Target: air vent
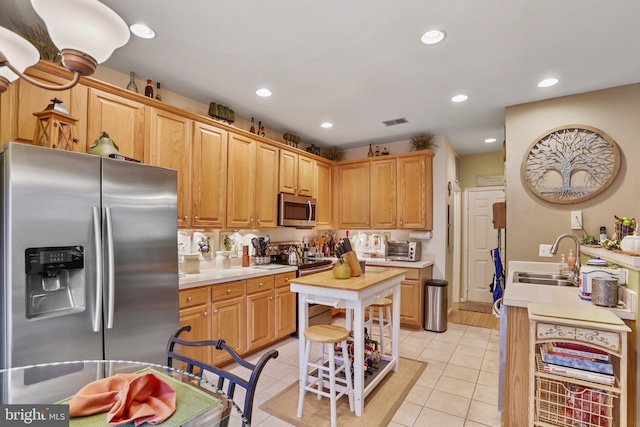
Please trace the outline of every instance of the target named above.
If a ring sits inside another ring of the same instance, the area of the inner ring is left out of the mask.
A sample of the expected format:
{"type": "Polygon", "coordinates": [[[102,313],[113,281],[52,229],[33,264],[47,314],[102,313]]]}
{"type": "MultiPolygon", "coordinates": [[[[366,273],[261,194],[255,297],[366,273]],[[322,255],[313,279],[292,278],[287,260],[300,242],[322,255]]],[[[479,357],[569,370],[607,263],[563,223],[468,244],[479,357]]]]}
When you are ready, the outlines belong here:
{"type": "Polygon", "coordinates": [[[406,118],[402,117],[402,118],[385,121],[382,122],[385,126],[390,127],[388,126],[393,126],[401,124],[408,123],[408,121],[406,118]]]}

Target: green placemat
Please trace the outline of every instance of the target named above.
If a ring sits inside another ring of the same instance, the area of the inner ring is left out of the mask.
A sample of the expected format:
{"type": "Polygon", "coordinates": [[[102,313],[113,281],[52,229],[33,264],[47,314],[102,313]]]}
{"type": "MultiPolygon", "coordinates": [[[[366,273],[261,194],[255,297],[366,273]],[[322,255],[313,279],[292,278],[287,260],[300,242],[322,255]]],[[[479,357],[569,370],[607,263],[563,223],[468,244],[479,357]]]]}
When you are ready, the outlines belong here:
{"type": "MultiPolygon", "coordinates": [[[[216,406],[221,404],[220,400],[195,387],[160,372],[151,368],[146,368],[136,373],[144,373],[151,372],[160,379],[169,384],[176,393],[176,410],[169,418],[159,425],[166,427],[177,427],[182,425],[216,406]]],[[[106,412],[88,416],[72,418],[70,420],[70,427],[103,427],[107,425],[106,420],[106,412]]],[[[57,403],[62,404],[68,404],[72,398],[72,396],[57,403]]],[[[136,427],[133,423],[118,425],[124,427],[136,427]]]]}

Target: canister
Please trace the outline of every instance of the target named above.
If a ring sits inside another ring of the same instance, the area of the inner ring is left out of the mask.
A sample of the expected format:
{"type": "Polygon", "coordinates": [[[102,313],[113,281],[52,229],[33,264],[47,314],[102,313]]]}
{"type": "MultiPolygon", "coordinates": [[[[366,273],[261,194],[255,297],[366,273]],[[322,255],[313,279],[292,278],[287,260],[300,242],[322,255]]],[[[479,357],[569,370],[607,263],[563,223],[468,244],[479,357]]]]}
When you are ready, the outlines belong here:
{"type": "Polygon", "coordinates": [[[198,274],[200,271],[200,264],[199,253],[185,253],[183,256],[184,259],[182,265],[182,269],[184,273],[189,274],[198,274]]]}
{"type": "Polygon", "coordinates": [[[597,277],[592,279],[592,295],[591,295],[593,304],[600,306],[611,307],[617,306],[618,302],[618,280],[615,278],[597,277]]]}

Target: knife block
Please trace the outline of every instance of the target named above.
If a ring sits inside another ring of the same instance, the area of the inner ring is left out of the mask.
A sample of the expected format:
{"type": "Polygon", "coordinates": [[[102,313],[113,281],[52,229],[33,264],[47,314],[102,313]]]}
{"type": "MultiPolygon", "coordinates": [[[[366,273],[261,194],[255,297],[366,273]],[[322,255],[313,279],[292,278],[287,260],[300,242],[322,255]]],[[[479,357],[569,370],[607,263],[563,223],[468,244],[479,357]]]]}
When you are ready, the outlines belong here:
{"type": "Polygon", "coordinates": [[[351,270],[351,276],[356,277],[362,275],[363,273],[361,268],[356,254],[353,250],[342,254],[342,258],[346,261],[349,266],[351,270]]]}

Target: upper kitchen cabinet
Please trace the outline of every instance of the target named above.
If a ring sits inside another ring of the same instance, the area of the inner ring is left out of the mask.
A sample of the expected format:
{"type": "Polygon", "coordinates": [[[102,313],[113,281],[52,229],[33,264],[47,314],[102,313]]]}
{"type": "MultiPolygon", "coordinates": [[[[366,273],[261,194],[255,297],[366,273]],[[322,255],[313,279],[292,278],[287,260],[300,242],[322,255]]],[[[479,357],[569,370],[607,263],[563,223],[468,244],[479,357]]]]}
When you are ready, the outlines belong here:
{"type": "MultiPolygon", "coordinates": [[[[87,135],[92,138],[98,138],[102,131],[106,131],[114,142],[118,145],[120,154],[144,162],[149,162],[145,155],[145,105],[139,102],[131,100],[93,88],[88,88],[88,100],[87,135]]],[[[92,142],[89,142],[88,148],[92,142]]]]}
{"type": "Polygon", "coordinates": [[[316,161],[313,159],[302,154],[295,153],[288,150],[282,149],[280,152],[280,165],[279,188],[280,192],[303,196],[313,197],[315,194],[316,170],[316,161]]]}
{"type": "Polygon", "coordinates": [[[237,134],[229,133],[228,160],[227,203],[227,220],[226,227],[231,228],[273,228],[277,227],[277,205],[279,149],[273,146],[255,141],[250,138],[237,134]]]}
{"type": "Polygon", "coordinates": [[[433,153],[429,152],[397,158],[398,170],[397,206],[398,212],[398,228],[417,230],[433,230],[433,190],[432,161],[433,153]]]}
{"type": "Polygon", "coordinates": [[[339,228],[343,229],[360,228],[366,229],[370,227],[370,162],[364,161],[337,166],[337,200],[339,223],[339,228]]]}
{"type": "Polygon", "coordinates": [[[191,225],[197,227],[222,228],[224,224],[226,208],[227,162],[227,150],[228,132],[213,126],[198,122],[194,122],[193,129],[193,141],[191,153],[191,184],[192,216],[191,225]]]}
{"type": "Polygon", "coordinates": [[[371,162],[371,227],[389,229],[396,228],[397,210],[396,200],[397,178],[397,172],[396,159],[385,159],[371,162]]]}
{"type": "Polygon", "coordinates": [[[178,226],[185,227],[190,225],[191,206],[190,161],[191,121],[184,117],[155,108],[149,106],[147,113],[149,152],[149,164],[177,170],[178,226]]]}
{"type": "MultiPolygon", "coordinates": [[[[45,90],[28,83],[22,79],[18,79],[11,84],[6,92],[0,95],[0,141],[2,145],[12,141],[32,144],[36,128],[37,118],[32,114],[43,111],[55,98],[60,100],[72,117],[78,120],[75,124],[73,134],[78,141],[73,146],[73,151],[85,152],[89,146],[87,139],[87,87],[79,84],[68,90],[58,91],[45,90]]],[[[33,67],[27,69],[26,74],[47,84],[60,85],[68,82],[73,74],[58,66],[41,61],[33,67]]],[[[99,133],[93,136],[98,137],[99,133]]]]}
{"type": "Polygon", "coordinates": [[[332,171],[331,164],[318,161],[316,165],[316,229],[332,229],[332,189],[332,171]]]}

